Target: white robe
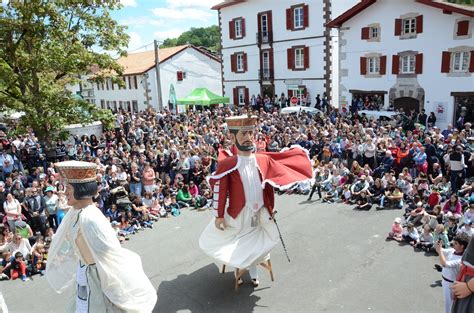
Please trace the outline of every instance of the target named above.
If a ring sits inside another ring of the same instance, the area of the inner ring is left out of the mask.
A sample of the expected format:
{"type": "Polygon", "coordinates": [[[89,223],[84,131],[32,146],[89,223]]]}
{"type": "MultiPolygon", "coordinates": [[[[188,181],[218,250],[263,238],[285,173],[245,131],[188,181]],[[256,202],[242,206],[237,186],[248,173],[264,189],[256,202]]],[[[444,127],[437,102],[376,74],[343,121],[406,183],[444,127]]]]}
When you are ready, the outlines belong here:
{"type": "Polygon", "coordinates": [[[267,209],[263,207],[263,192],[262,185],[257,166],[255,156],[253,155],[249,157],[238,156],[240,163],[238,169],[244,188],[244,195],[246,202],[245,206],[235,219],[230,216],[226,211],[224,217],[226,225],[226,230],[216,229],[213,218],[201,235],[199,242],[200,248],[208,255],[214,259],[219,263],[225,264],[237,268],[243,269],[264,261],[269,258],[269,253],[273,247],[277,244],[279,239],[278,232],[274,223],[270,220],[270,216],[267,209]],[[254,225],[252,225],[252,219],[254,219],[254,225]]]}
{"type": "MultiPolygon", "coordinates": [[[[79,262],[85,263],[75,243],[79,230],[87,245],[96,264],[87,267],[86,277],[91,278],[88,288],[90,295],[89,303],[96,303],[89,307],[89,312],[103,312],[114,311],[111,306],[127,312],[152,312],[157,299],[156,291],[143,271],[140,257],[132,251],[122,248],[110,223],[95,205],[90,205],[80,210],[70,209],[60,225],[56,234],[53,239],[48,255],[48,264],[46,270],[46,276],[47,280],[54,290],[60,293],[77,280],[76,284],[85,277],[75,277],[79,262]]],[[[75,311],[79,311],[78,306],[75,311]]]]}

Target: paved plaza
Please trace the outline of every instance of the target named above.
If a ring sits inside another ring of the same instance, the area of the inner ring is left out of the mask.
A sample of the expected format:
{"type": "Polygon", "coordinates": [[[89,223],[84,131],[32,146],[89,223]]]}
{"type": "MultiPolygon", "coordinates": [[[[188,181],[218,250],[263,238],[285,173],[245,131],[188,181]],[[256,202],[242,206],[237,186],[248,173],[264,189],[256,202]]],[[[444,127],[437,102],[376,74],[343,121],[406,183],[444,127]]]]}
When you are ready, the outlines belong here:
{"type": "MultiPolygon", "coordinates": [[[[261,270],[260,275],[260,286],[255,289],[247,282],[235,293],[233,289],[233,274],[228,270],[224,275],[198,248],[199,235],[211,218],[213,212],[184,212],[180,217],[164,219],[155,224],[155,228],[135,235],[125,246],[141,255],[145,271],[158,292],[158,301],[154,312],[227,312],[431,312],[442,312],[443,300],[439,273],[432,269],[437,257],[427,255],[423,252],[414,252],[410,246],[401,246],[394,242],[386,242],[385,238],[393,220],[402,211],[355,211],[349,206],[337,204],[322,204],[318,201],[306,202],[306,196],[276,196],[279,222],[292,262],[287,261],[280,244],[271,252],[275,275],[275,282],[271,282],[268,274],[261,270]]],[[[35,276],[31,282],[0,282],[0,286],[11,312],[62,312],[71,298],[70,294],[57,295],[49,288],[44,277],[35,276]]]]}

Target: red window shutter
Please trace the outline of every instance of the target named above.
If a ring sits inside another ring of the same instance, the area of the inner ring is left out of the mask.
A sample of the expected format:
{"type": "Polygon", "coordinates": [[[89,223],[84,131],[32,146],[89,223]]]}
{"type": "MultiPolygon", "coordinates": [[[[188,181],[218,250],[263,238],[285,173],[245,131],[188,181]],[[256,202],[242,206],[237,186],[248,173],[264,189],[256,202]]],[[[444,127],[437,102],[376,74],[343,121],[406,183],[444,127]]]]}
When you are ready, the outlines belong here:
{"type": "Polygon", "coordinates": [[[238,107],[239,103],[238,92],[238,88],[233,88],[233,93],[234,105],[237,105],[238,107]]]}
{"type": "Polygon", "coordinates": [[[468,20],[464,20],[457,23],[457,36],[463,36],[468,35],[469,29],[469,22],[468,20]]]}
{"type": "Polygon", "coordinates": [[[310,67],[310,62],[309,47],[304,47],[304,68],[307,69],[310,67]]]}
{"type": "Polygon", "coordinates": [[[450,71],[450,65],[451,57],[451,53],[447,51],[443,51],[442,54],[441,72],[444,73],[449,73],[450,71]]]}
{"type": "Polygon", "coordinates": [[[392,74],[397,75],[399,74],[399,67],[400,57],[397,55],[393,55],[392,60],[392,74]]]}
{"type": "Polygon", "coordinates": [[[304,28],[309,27],[309,7],[308,5],[304,5],[303,10],[303,24],[304,28]]]}
{"type": "Polygon", "coordinates": [[[366,75],[367,71],[367,58],[365,57],[360,57],[360,74],[362,75],[366,75]]]}
{"type": "Polygon", "coordinates": [[[231,39],[235,39],[235,24],[233,20],[231,21],[229,21],[229,38],[231,39]]]}
{"type": "Polygon", "coordinates": [[[236,54],[232,54],[231,57],[231,71],[235,73],[236,71],[237,73],[237,58],[236,54]]]}
{"type": "Polygon", "coordinates": [[[422,53],[415,55],[415,73],[418,74],[422,74],[423,64],[423,55],[422,53]]]}
{"type": "Polygon", "coordinates": [[[271,70],[275,69],[274,68],[274,63],[273,48],[271,48],[269,52],[269,65],[271,70]]]}
{"type": "Polygon", "coordinates": [[[293,53],[294,53],[292,48],[288,48],[287,51],[287,67],[292,70],[294,67],[294,60],[293,53]]]}
{"type": "Polygon", "coordinates": [[[288,90],[288,98],[289,98],[293,97],[293,90],[288,90]]]}
{"type": "Polygon", "coordinates": [[[402,20],[400,19],[395,19],[395,30],[394,32],[395,36],[399,36],[401,35],[402,27],[402,20]]]}
{"type": "Polygon", "coordinates": [[[292,10],[293,9],[290,8],[286,9],[286,29],[289,30],[293,30],[293,17],[292,10]]]}
{"type": "Polygon", "coordinates": [[[469,72],[474,73],[474,50],[471,50],[470,57],[470,61],[469,72]]]}
{"type": "Polygon", "coordinates": [[[183,72],[181,71],[177,71],[177,81],[182,81],[183,79],[183,72]]]}
{"type": "Polygon", "coordinates": [[[369,32],[370,28],[368,27],[365,27],[361,28],[361,39],[364,40],[369,39],[369,32]]]}
{"type": "Polygon", "coordinates": [[[261,29],[261,25],[262,15],[260,12],[257,17],[257,21],[258,33],[260,34],[262,30],[261,29]]]}
{"type": "Polygon", "coordinates": [[[245,88],[245,104],[249,104],[249,89],[247,88],[245,88]]]}
{"type": "Polygon", "coordinates": [[[247,64],[247,55],[245,52],[243,55],[243,66],[244,72],[247,72],[248,69],[247,64]]]}
{"type": "Polygon", "coordinates": [[[386,73],[386,69],[387,57],[385,56],[381,56],[380,59],[380,75],[385,75],[386,73]]]}
{"type": "Polygon", "coordinates": [[[241,20],[241,28],[242,38],[246,36],[246,33],[245,20],[243,17],[241,20]]]}
{"type": "Polygon", "coordinates": [[[271,11],[267,13],[267,28],[270,33],[272,33],[273,29],[272,22],[272,11],[271,11]]]}
{"type": "Polygon", "coordinates": [[[416,33],[422,33],[423,31],[423,15],[420,15],[416,17],[416,33]]]}

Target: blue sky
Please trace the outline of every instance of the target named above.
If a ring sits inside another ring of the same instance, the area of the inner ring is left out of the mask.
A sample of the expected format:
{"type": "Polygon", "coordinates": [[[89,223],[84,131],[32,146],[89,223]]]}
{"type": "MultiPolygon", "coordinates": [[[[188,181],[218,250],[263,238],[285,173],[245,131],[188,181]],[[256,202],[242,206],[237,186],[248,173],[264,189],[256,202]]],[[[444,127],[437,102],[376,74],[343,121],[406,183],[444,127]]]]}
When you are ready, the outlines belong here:
{"type": "MultiPolygon", "coordinates": [[[[224,0],[121,0],[122,5],[124,6],[121,10],[112,12],[112,16],[122,25],[128,25],[127,32],[130,36],[128,51],[138,51],[137,48],[152,43],[154,39],[161,40],[178,37],[182,33],[188,30],[192,27],[205,27],[218,24],[218,18],[217,11],[209,9],[214,5],[224,0]]],[[[333,0],[332,9],[333,18],[337,16],[360,0],[333,0]]],[[[152,44],[145,49],[153,49],[152,44]]],[[[284,0],[274,0],[277,1],[286,1],[284,0]]]]}
{"type": "MultiPolygon", "coordinates": [[[[152,43],[154,39],[160,40],[177,37],[183,32],[192,27],[205,27],[218,24],[217,11],[209,9],[215,4],[223,1],[220,0],[120,0],[124,7],[120,10],[112,12],[112,16],[122,25],[128,25],[127,33],[130,35],[130,40],[128,50],[134,50],[145,45],[152,43]]],[[[152,45],[146,49],[152,49],[152,45]]]]}

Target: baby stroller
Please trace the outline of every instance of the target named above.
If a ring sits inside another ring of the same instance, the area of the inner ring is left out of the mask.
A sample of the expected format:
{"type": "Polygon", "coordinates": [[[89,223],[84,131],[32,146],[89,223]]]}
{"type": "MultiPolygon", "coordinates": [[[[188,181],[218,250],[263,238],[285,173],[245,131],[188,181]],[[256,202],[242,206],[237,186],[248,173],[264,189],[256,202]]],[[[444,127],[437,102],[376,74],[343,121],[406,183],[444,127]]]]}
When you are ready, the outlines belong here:
{"type": "Polygon", "coordinates": [[[121,212],[123,212],[127,211],[131,209],[131,205],[132,203],[128,196],[128,193],[124,187],[120,186],[111,190],[111,204],[115,203],[117,205],[117,209],[121,212]]]}

